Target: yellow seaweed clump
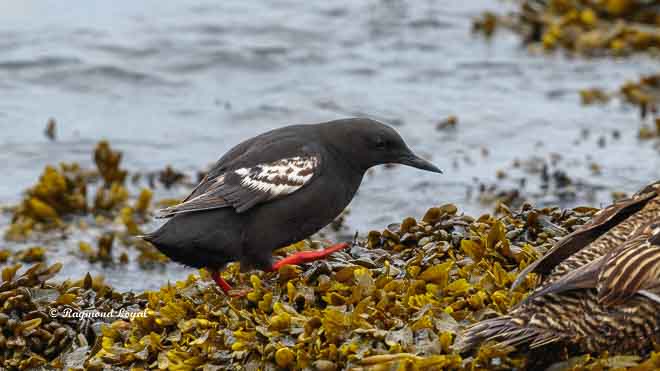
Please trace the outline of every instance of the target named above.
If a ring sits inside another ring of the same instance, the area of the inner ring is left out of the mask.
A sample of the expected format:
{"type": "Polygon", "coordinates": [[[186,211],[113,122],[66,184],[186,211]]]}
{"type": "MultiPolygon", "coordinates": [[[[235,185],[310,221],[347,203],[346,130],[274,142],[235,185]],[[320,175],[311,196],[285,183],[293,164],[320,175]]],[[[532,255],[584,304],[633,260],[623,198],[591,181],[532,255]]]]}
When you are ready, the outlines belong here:
{"type": "Polygon", "coordinates": [[[643,140],[647,140],[656,138],[660,138],[660,117],[659,117],[654,120],[655,124],[654,128],[651,127],[646,125],[642,125],[639,130],[639,138],[643,140]]]}
{"type": "Polygon", "coordinates": [[[580,54],[592,56],[599,55],[625,55],[638,52],[646,52],[657,55],[660,45],[660,11],[654,1],[636,0],[606,0],[602,1],[582,0],[546,0],[540,1],[522,0],[514,14],[507,16],[497,16],[487,11],[473,22],[473,31],[478,31],[487,36],[492,35],[497,26],[503,25],[522,35],[526,43],[540,47],[544,50],[552,50],[561,49],[580,54]]]}
{"type": "Polygon", "coordinates": [[[27,263],[45,261],[45,247],[35,246],[23,250],[19,252],[15,255],[15,259],[19,261],[27,263]]]}
{"type": "Polygon", "coordinates": [[[95,149],[93,158],[96,165],[101,176],[105,180],[106,187],[110,187],[114,183],[123,184],[127,175],[127,171],[120,169],[120,164],[122,156],[122,153],[118,151],[113,151],[108,142],[102,139],[97,145],[95,149]]]}
{"type": "Polygon", "coordinates": [[[87,190],[86,174],[82,172],[77,164],[62,164],[58,167],[46,166],[36,185],[27,190],[22,202],[15,208],[12,219],[12,223],[6,233],[5,238],[9,240],[23,240],[35,230],[46,230],[63,225],[62,217],[68,214],[83,213],[87,212],[86,196],[87,190]]]}
{"type": "Polygon", "coordinates": [[[126,204],[129,197],[129,193],[124,184],[128,172],[120,168],[122,153],[112,149],[107,141],[103,140],[96,145],[93,158],[99,174],[104,181],[103,185],[97,188],[94,200],[93,210],[97,214],[121,209],[126,204]]]}
{"type": "Polygon", "coordinates": [[[143,188],[136,200],[133,208],[128,208],[130,195],[124,183],[128,171],[120,169],[121,153],[113,150],[106,141],[100,141],[94,152],[94,161],[97,167],[96,171],[85,171],[76,163],[69,164],[63,163],[58,166],[46,166],[37,183],[25,192],[25,196],[19,205],[10,209],[13,213],[11,224],[5,233],[5,239],[12,241],[24,241],[35,231],[46,231],[67,226],[66,217],[72,215],[84,215],[91,211],[97,218],[97,223],[102,224],[119,212],[120,221],[125,225],[129,234],[136,234],[140,232],[137,225],[144,223],[149,216],[148,211],[153,195],[151,190],[143,188]],[[87,195],[89,185],[93,187],[100,177],[104,182],[97,186],[91,205],[88,205],[87,195]]]}
{"type": "Polygon", "coordinates": [[[497,27],[498,19],[494,13],[486,11],[482,13],[479,17],[473,20],[472,27],[472,33],[481,33],[488,38],[492,36],[495,32],[497,27]]]}
{"type": "Polygon", "coordinates": [[[586,105],[598,103],[606,103],[613,97],[619,97],[624,102],[639,108],[640,116],[642,120],[649,118],[651,119],[651,124],[643,123],[639,130],[638,138],[644,140],[660,138],[660,118],[658,115],[658,107],[660,104],[660,74],[652,74],[643,76],[639,80],[625,82],[618,90],[618,92],[605,92],[604,90],[596,88],[580,90],[580,95],[582,104],[586,105]]]}
{"type": "Polygon", "coordinates": [[[642,119],[646,118],[649,115],[657,116],[658,110],[658,105],[660,105],[660,73],[651,75],[643,76],[637,81],[633,81],[627,82],[620,88],[620,92],[626,102],[640,108],[640,115],[642,119]]]}
{"type": "Polygon", "coordinates": [[[114,232],[105,232],[98,238],[97,249],[95,249],[88,243],[83,241],[79,242],[78,248],[80,253],[90,262],[95,262],[99,261],[107,264],[113,262],[113,255],[112,253],[115,236],[114,232]]]}
{"type": "Polygon", "coordinates": [[[610,96],[606,92],[601,89],[595,88],[589,89],[583,89],[579,91],[582,105],[601,104],[606,103],[610,101],[610,96]]]}
{"type": "MultiPolygon", "coordinates": [[[[87,202],[88,185],[92,184],[99,176],[104,179],[104,184],[98,187],[94,197],[92,211],[96,214],[106,214],[120,209],[126,205],[129,198],[129,192],[123,184],[128,171],[120,169],[121,153],[112,150],[106,141],[100,141],[97,146],[94,153],[94,160],[97,166],[98,175],[92,171],[83,171],[77,163],[67,164],[63,163],[58,166],[46,166],[37,183],[27,190],[23,200],[13,211],[12,222],[5,234],[6,240],[20,241],[24,240],[34,231],[43,231],[66,226],[64,217],[77,214],[86,214],[90,211],[87,202]]],[[[143,189],[136,203],[137,211],[144,216],[151,200],[151,192],[143,189]]],[[[136,230],[128,226],[133,232],[136,230]]]]}
{"type": "Polygon", "coordinates": [[[147,188],[143,188],[140,193],[134,207],[135,211],[141,214],[145,214],[147,212],[153,196],[153,191],[147,188]]]}
{"type": "Polygon", "coordinates": [[[134,207],[126,206],[120,210],[119,217],[126,228],[127,233],[133,236],[143,234],[138,225],[145,223],[149,205],[154,192],[147,188],[143,188],[135,202],[134,207]]]}
{"type": "Polygon", "coordinates": [[[94,212],[97,213],[118,209],[125,204],[129,197],[128,191],[121,183],[113,182],[109,188],[101,187],[98,188],[94,199],[94,212]]]}

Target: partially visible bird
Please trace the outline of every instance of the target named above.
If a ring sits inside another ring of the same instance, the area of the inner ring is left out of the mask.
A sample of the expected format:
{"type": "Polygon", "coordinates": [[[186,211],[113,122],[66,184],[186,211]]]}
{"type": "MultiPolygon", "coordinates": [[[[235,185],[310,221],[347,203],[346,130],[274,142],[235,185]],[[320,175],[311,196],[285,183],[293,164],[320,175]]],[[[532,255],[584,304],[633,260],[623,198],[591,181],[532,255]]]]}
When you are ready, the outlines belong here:
{"type": "Polygon", "coordinates": [[[353,198],[367,169],[380,164],[398,163],[433,172],[442,173],[436,166],[414,154],[395,130],[380,122],[365,118],[352,118],[310,125],[287,126],[264,133],[241,143],[222,156],[192,192],[182,203],[162,210],[162,217],[171,218],[157,230],[142,237],[153,244],[162,252],[173,260],[195,268],[208,267],[216,283],[227,293],[231,288],[218,273],[230,262],[239,261],[242,269],[256,268],[265,271],[276,270],[284,264],[298,264],[319,259],[347,247],[346,243],[338,244],[321,251],[298,252],[273,264],[272,251],[310,236],[334,220],[345,208],[353,198]]]}
{"type": "Polygon", "coordinates": [[[656,182],[639,191],[631,198],[617,202],[601,210],[587,223],[558,242],[545,256],[522,271],[514,283],[513,288],[520,284],[528,273],[535,272],[543,278],[540,286],[518,306],[507,315],[483,321],[469,327],[455,347],[461,351],[466,351],[484,341],[494,341],[504,346],[508,345],[536,349],[549,344],[565,344],[585,352],[640,352],[650,349],[654,341],[660,340],[660,182],[656,182]]]}

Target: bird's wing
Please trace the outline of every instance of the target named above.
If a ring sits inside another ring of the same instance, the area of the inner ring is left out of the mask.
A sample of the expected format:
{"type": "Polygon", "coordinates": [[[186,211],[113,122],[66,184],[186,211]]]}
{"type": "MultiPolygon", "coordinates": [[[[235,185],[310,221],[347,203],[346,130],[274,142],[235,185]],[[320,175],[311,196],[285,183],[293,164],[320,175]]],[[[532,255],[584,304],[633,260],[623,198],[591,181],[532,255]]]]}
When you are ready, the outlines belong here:
{"type": "Polygon", "coordinates": [[[642,291],[653,294],[657,300],[660,289],[660,221],[656,220],[645,227],[636,237],[608,255],[599,275],[597,284],[599,302],[604,305],[615,305],[625,301],[634,295],[642,291]]]}
{"type": "Polygon", "coordinates": [[[597,289],[599,302],[604,305],[614,305],[625,301],[637,293],[646,294],[653,299],[658,300],[660,293],[660,222],[654,220],[638,230],[632,238],[605,255],[564,275],[550,284],[537,290],[525,299],[526,302],[544,295],[563,292],[576,289],[585,289],[592,288],[597,289]]]}
{"type": "Polygon", "coordinates": [[[522,303],[523,304],[543,295],[560,293],[566,291],[578,289],[596,288],[599,274],[606,260],[606,257],[601,257],[567,273],[563,276],[549,284],[541,287],[528,296],[522,303]]]}
{"type": "Polygon", "coordinates": [[[619,201],[601,210],[594,215],[592,219],[577,230],[564,237],[559,241],[541,258],[528,266],[521,272],[513,283],[511,289],[512,290],[522,283],[527,275],[533,272],[543,274],[548,274],[556,266],[562,262],[568,257],[580,250],[595,240],[610,229],[641,209],[647,202],[659,194],[660,182],[648,186],[630,198],[619,201]]]}
{"type": "Polygon", "coordinates": [[[233,206],[238,213],[242,213],[257,204],[288,195],[308,184],[319,171],[320,159],[316,154],[283,158],[278,160],[230,170],[212,177],[207,176],[202,181],[182,203],[161,210],[159,217],[169,217],[179,213],[190,212],[233,206]]]}

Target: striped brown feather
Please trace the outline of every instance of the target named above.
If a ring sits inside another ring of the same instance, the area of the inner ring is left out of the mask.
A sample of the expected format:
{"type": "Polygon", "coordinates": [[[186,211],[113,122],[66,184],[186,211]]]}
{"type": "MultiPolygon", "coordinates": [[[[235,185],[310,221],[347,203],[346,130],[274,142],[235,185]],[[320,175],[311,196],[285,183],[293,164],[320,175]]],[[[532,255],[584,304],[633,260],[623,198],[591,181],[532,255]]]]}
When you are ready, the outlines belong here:
{"type": "Polygon", "coordinates": [[[601,257],[576,269],[572,270],[550,283],[541,287],[528,296],[522,303],[526,303],[536,298],[549,294],[553,294],[571,290],[592,288],[596,287],[598,280],[598,276],[605,261],[605,257],[601,257]]]}
{"type": "Polygon", "coordinates": [[[628,199],[622,200],[601,210],[587,223],[577,230],[568,235],[555,244],[543,257],[526,267],[518,276],[512,284],[511,291],[520,285],[528,274],[533,272],[545,275],[549,274],[555,267],[566,259],[594,241],[609,230],[643,208],[647,202],[660,194],[660,181],[648,186],[628,199]]]}
{"type": "Polygon", "coordinates": [[[660,229],[652,222],[641,228],[627,241],[607,254],[599,257],[573,270],[569,271],[551,282],[544,285],[530,295],[524,302],[528,302],[544,295],[578,289],[596,288],[599,293],[599,300],[604,305],[616,304],[626,300],[641,290],[651,288],[660,283],[660,247],[650,242],[660,229]]]}
{"type": "Polygon", "coordinates": [[[598,352],[607,351],[616,353],[647,350],[660,339],[660,238],[658,226],[660,221],[660,182],[656,182],[638,193],[636,197],[639,202],[633,209],[604,211],[585,228],[600,228],[598,237],[582,246],[574,240],[567,245],[572,249],[578,247],[570,256],[564,256],[548,271],[544,267],[540,272],[543,276],[542,284],[532,296],[504,316],[483,321],[468,328],[459,342],[459,349],[464,351],[484,341],[494,341],[503,345],[526,346],[531,349],[557,342],[576,345],[582,352],[598,352]]]}
{"type": "Polygon", "coordinates": [[[654,221],[641,228],[639,234],[619,249],[610,252],[598,277],[599,303],[608,306],[615,305],[624,302],[641,290],[651,289],[660,285],[660,244],[654,244],[660,234],[660,225],[659,221],[654,221]]]}

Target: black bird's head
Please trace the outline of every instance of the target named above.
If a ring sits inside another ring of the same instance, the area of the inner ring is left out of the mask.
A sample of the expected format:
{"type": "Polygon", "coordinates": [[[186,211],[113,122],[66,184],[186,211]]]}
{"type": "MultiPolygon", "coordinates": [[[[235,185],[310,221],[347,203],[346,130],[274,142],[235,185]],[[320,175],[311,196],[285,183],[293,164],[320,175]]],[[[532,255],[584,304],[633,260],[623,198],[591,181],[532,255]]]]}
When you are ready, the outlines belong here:
{"type": "Polygon", "coordinates": [[[439,173],[443,172],[430,162],[414,154],[401,137],[394,129],[378,121],[366,118],[351,118],[327,123],[330,135],[326,135],[326,140],[348,158],[358,169],[365,170],[373,166],[391,163],[406,165],[425,170],[439,173]]]}

